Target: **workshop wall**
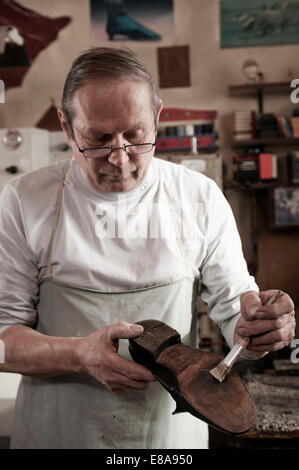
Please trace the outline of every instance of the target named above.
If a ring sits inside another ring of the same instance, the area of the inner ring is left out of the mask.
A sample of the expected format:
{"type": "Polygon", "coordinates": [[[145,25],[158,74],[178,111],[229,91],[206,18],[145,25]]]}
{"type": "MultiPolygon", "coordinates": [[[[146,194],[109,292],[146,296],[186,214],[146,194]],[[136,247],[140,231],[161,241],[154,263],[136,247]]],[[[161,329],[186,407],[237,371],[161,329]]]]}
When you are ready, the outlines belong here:
{"type": "Polygon", "coordinates": [[[62,16],[71,16],[71,22],[58,33],[58,37],[47,47],[39,53],[25,76],[21,87],[13,88],[6,90],[5,103],[0,110],[0,128],[13,127],[27,127],[34,126],[49,107],[53,98],[56,105],[60,104],[63,83],[72,61],[81,51],[89,47],[89,33],[90,23],[89,0],[53,0],[49,2],[38,0],[18,0],[19,4],[51,18],[56,18],[62,16]]]}
{"type": "MultiPolygon", "coordinates": [[[[217,109],[219,113],[220,142],[224,161],[227,165],[230,173],[233,152],[230,147],[231,136],[230,115],[233,110],[242,108],[249,109],[257,109],[257,100],[250,98],[241,99],[228,97],[228,85],[244,83],[244,77],[241,70],[245,58],[253,58],[259,63],[267,82],[287,81],[299,77],[299,63],[298,59],[299,45],[225,49],[220,49],[220,13],[218,0],[174,0],[174,41],[169,42],[167,46],[178,45],[190,45],[191,79],[191,87],[161,89],[161,96],[166,106],[185,107],[207,109],[217,109]]],[[[1,106],[0,127],[15,127],[34,126],[49,106],[53,97],[56,105],[60,103],[63,82],[72,61],[80,52],[90,46],[90,13],[89,0],[54,0],[47,2],[36,0],[17,0],[25,7],[34,9],[40,13],[51,17],[70,16],[73,21],[59,33],[58,39],[49,45],[37,58],[27,74],[21,87],[8,90],[6,94],[6,104],[1,106]]],[[[250,234],[250,201],[248,195],[229,190],[226,195],[234,211],[243,243],[244,252],[248,262],[252,262],[254,258],[250,234]]],[[[107,41],[104,45],[112,45],[116,47],[129,46],[142,57],[157,78],[158,74],[157,53],[158,42],[140,43],[136,41],[124,42],[118,40],[114,42],[107,41]]],[[[278,112],[289,117],[293,107],[288,97],[270,96],[265,98],[265,111],[278,112]]]]}

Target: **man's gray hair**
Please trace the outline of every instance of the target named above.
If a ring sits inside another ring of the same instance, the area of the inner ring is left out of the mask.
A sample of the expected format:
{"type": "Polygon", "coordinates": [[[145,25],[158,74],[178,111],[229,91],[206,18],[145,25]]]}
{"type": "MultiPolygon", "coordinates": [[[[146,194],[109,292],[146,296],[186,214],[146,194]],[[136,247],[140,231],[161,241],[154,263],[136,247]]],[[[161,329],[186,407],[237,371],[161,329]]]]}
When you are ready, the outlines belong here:
{"type": "Polygon", "coordinates": [[[128,49],[119,49],[103,47],[92,48],[84,52],[75,59],[65,81],[62,100],[62,107],[66,114],[68,119],[72,121],[73,117],[72,106],[72,100],[76,91],[81,87],[89,83],[103,83],[107,84],[114,80],[135,80],[145,82],[148,86],[152,96],[154,118],[157,119],[160,103],[158,88],[152,75],[138,56],[132,51],[128,49]]]}

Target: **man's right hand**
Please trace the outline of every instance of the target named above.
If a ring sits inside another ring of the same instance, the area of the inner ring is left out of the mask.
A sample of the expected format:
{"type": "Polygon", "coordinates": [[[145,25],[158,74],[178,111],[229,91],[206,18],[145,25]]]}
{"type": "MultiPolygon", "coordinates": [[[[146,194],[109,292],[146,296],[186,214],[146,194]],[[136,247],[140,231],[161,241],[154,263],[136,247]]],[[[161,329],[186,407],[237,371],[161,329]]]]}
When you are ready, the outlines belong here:
{"type": "Polygon", "coordinates": [[[143,326],[137,325],[121,321],[113,325],[105,326],[88,336],[80,339],[77,345],[77,357],[81,367],[81,371],[87,373],[95,378],[103,384],[106,388],[114,393],[119,393],[127,389],[133,389],[142,390],[147,388],[151,382],[156,380],[149,370],[141,365],[126,359],[118,354],[119,339],[128,339],[137,337],[141,335],[143,331],[143,326]]]}

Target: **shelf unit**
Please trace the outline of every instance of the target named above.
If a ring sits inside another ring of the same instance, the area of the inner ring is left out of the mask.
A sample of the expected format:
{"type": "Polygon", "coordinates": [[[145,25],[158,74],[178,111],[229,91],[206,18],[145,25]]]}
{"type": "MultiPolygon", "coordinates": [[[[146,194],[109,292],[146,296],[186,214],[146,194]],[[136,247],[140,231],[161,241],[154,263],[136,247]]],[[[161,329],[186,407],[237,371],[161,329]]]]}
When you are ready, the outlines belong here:
{"type": "Polygon", "coordinates": [[[289,82],[275,82],[273,83],[250,84],[240,85],[235,85],[229,86],[228,92],[230,96],[235,97],[248,97],[253,96],[258,99],[258,105],[259,113],[262,114],[263,112],[263,96],[266,94],[279,94],[283,95],[291,91],[289,82]]]}
{"type": "MultiPolygon", "coordinates": [[[[294,245],[294,233],[274,231],[270,230],[271,226],[271,217],[268,216],[270,208],[274,209],[273,195],[273,190],[277,187],[294,186],[288,180],[287,161],[285,157],[289,150],[299,148],[299,138],[289,137],[275,137],[271,138],[258,138],[231,141],[231,148],[242,150],[244,155],[257,149],[263,154],[269,149],[271,154],[275,150],[279,153],[278,164],[279,173],[277,179],[244,182],[226,181],[224,186],[225,190],[232,189],[243,193],[247,193],[250,205],[250,231],[254,256],[250,262],[252,274],[256,276],[257,282],[264,289],[270,288],[269,276],[273,282],[282,287],[292,295],[292,283],[286,275],[280,273],[287,273],[291,264],[298,258],[298,250],[290,251],[294,245]],[[281,259],[280,270],[273,269],[273,256],[272,247],[281,242],[286,243],[284,250],[285,256],[281,259]]],[[[253,97],[257,99],[259,113],[262,114],[264,109],[264,95],[281,95],[288,98],[292,90],[289,82],[236,85],[228,87],[228,94],[232,97],[253,97]]],[[[298,275],[296,269],[293,271],[298,275]]]]}
{"type": "Polygon", "coordinates": [[[156,153],[161,153],[177,151],[190,151],[192,148],[192,138],[195,137],[197,150],[208,152],[216,151],[218,147],[217,141],[218,137],[216,126],[217,111],[213,110],[200,110],[192,109],[170,108],[164,108],[160,116],[158,130],[159,130],[156,142],[156,153]],[[212,130],[206,131],[202,130],[208,127],[212,130]],[[171,130],[170,134],[166,133],[171,130]]]}
{"type": "MultiPolygon", "coordinates": [[[[240,85],[235,85],[229,86],[228,91],[229,96],[236,97],[256,97],[258,101],[259,114],[263,114],[263,99],[265,94],[272,95],[288,95],[291,91],[290,82],[275,82],[271,83],[250,84],[240,85]]],[[[261,138],[238,140],[233,140],[231,146],[234,149],[259,149],[263,153],[267,147],[271,148],[274,147],[278,149],[297,147],[299,147],[299,138],[291,137],[277,137],[265,138],[261,137],[261,138]]],[[[282,182],[278,180],[274,182],[273,181],[265,182],[261,181],[259,185],[256,189],[260,189],[262,187],[272,187],[275,182],[282,182]]],[[[253,183],[251,189],[254,189],[255,185],[253,183]]]]}
{"type": "Polygon", "coordinates": [[[248,84],[237,85],[233,85],[229,86],[229,94],[232,96],[237,96],[244,95],[248,96],[249,94],[256,95],[261,91],[265,94],[270,94],[285,93],[286,91],[290,91],[290,82],[274,82],[272,83],[248,84]]]}
{"type": "Polygon", "coordinates": [[[242,148],[266,146],[271,147],[281,147],[288,146],[286,147],[295,146],[299,146],[299,138],[289,138],[280,137],[276,138],[261,138],[246,140],[242,140],[238,141],[234,140],[232,144],[232,148],[242,148]]]}

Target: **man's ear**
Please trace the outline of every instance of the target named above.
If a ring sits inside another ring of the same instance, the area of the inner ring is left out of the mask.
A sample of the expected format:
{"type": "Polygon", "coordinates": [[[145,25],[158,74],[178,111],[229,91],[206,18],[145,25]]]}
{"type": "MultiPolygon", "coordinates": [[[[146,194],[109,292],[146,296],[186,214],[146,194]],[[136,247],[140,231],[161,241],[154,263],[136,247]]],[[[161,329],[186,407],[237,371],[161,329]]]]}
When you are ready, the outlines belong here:
{"type": "Polygon", "coordinates": [[[159,109],[157,116],[157,126],[158,128],[158,124],[161,112],[163,108],[163,103],[161,99],[159,101],[160,104],[159,109]]]}
{"type": "Polygon", "coordinates": [[[62,108],[58,108],[57,111],[58,118],[60,122],[62,129],[65,133],[67,137],[68,142],[71,143],[72,139],[71,134],[70,136],[70,131],[68,126],[67,121],[64,110],[62,108]]]}
{"type": "Polygon", "coordinates": [[[156,131],[156,136],[158,132],[158,125],[161,112],[163,107],[163,103],[161,99],[159,101],[160,104],[156,119],[156,127],[155,125],[156,131]]]}

